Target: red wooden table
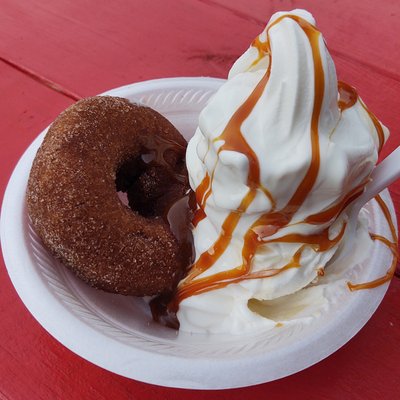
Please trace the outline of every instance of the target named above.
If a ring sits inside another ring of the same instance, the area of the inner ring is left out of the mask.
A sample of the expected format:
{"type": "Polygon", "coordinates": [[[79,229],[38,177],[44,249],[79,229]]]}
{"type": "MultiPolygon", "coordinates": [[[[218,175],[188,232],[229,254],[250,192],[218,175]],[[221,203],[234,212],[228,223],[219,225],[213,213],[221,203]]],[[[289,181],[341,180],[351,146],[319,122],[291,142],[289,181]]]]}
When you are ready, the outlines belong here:
{"type": "MultiPolygon", "coordinates": [[[[114,87],[151,78],[179,76],[208,76],[225,77],[231,64],[245,49],[275,11],[303,7],[312,11],[325,37],[337,67],[339,78],[355,85],[366,103],[389,128],[393,133],[383,152],[384,157],[400,143],[400,3],[396,0],[338,0],[334,2],[246,0],[156,0],[150,1],[106,0],[0,0],[0,52],[1,124],[0,147],[1,156],[0,183],[1,198],[13,168],[24,150],[41,130],[77,97],[93,95],[114,87]]],[[[123,378],[93,365],[66,349],[48,334],[27,311],[14,290],[1,259],[0,272],[0,400],[41,399],[191,399],[215,398],[215,392],[167,389],[123,378]]],[[[395,276],[381,306],[365,327],[355,338],[329,358],[302,372],[278,381],[253,387],[217,392],[220,399],[266,398],[289,399],[389,399],[400,399],[400,276],[395,276]]],[[[390,188],[400,218],[400,183],[390,188]]]]}

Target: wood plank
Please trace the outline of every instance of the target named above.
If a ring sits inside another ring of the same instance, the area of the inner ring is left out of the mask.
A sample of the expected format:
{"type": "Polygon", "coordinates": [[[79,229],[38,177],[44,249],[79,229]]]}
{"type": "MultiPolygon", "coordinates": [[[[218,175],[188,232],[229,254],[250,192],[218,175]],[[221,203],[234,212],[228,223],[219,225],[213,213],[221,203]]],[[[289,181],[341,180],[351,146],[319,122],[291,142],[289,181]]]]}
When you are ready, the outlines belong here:
{"type": "MultiPolygon", "coordinates": [[[[0,85],[3,95],[0,110],[1,129],[0,136],[1,161],[0,178],[0,187],[5,189],[6,184],[17,161],[27,147],[32,141],[61,111],[74,102],[73,100],[49,88],[34,80],[25,74],[0,61],[0,85]]],[[[0,201],[2,201],[3,195],[3,189],[0,193],[0,201]]]]}

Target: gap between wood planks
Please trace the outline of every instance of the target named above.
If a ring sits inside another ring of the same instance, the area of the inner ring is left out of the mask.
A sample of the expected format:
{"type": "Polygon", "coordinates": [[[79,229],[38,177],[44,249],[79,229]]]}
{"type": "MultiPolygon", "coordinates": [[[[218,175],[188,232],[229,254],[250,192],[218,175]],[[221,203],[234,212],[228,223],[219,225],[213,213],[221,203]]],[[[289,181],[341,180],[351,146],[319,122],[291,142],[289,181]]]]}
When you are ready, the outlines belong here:
{"type": "Polygon", "coordinates": [[[4,57],[0,56],[0,61],[1,61],[9,66],[22,73],[41,84],[73,100],[77,101],[83,98],[79,95],[69,90],[45,77],[38,74],[34,71],[28,68],[18,64],[15,62],[4,57]]]}
{"type": "Polygon", "coordinates": [[[1,390],[0,392],[0,400],[11,400],[10,398],[5,395],[1,390]]]}

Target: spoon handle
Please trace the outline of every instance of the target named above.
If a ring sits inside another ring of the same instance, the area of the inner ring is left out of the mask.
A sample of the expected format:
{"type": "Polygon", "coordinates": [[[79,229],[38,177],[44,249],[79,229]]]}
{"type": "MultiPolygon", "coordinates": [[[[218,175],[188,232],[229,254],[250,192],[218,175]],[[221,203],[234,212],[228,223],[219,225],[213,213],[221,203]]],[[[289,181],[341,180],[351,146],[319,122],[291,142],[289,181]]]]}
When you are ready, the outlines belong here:
{"type": "Polygon", "coordinates": [[[362,206],[399,178],[400,178],[400,146],[389,155],[375,167],[370,176],[371,180],[366,186],[364,193],[357,199],[357,203],[362,206]]]}

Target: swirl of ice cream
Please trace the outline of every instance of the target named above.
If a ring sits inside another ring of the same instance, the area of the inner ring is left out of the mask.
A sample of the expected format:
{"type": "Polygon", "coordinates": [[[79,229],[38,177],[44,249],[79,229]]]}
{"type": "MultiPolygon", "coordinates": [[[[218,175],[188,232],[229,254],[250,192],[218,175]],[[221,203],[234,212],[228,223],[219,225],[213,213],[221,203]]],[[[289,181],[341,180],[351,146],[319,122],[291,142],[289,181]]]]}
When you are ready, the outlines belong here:
{"type": "Polygon", "coordinates": [[[191,332],[240,333],[260,327],[273,327],[277,323],[250,310],[248,304],[249,299],[271,300],[299,291],[315,279],[333,256],[342,238],[346,225],[346,215],[342,212],[350,201],[361,193],[377,160],[378,153],[388,135],[387,129],[370,113],[353,88],[337,81],[335,67],[312,15],[302,9],[274,14],[265,29],[232,67],[227,80],[200,114],[198,128],[187,149],[187,164],[191,186],[195,192],[198,206],[193,222],[193,231],[196,259],[188,275],[179,285],[176,299],[179,303],[178,317],[181,330],[191,332]]]}

